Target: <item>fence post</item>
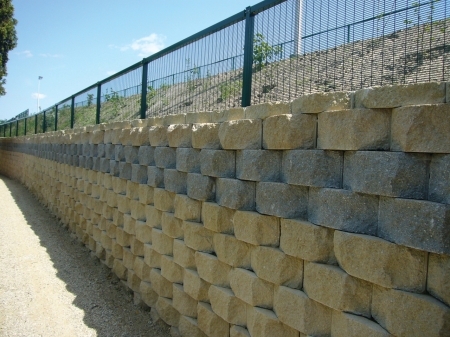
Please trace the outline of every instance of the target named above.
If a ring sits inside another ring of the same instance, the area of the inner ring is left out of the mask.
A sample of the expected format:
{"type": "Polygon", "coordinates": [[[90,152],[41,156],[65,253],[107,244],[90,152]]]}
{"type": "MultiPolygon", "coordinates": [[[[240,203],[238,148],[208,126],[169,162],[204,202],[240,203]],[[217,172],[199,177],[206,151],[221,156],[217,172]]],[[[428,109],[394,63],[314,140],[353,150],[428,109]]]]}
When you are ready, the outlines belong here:
{"type": "Polygon", "coordinates": [[[55,105],[55,124],[54,131],[57,131],[58,117],[58,107],[59,106],[55,105]]]}
{"type": "Polygon", "coordinates": [[[19,124],[19,120],[16,120],[16,138],[18,136],[19,124]]]}
{"type": "Polygon", "coordinates": [[[254,25],[254,16],[252,16],[251,7],[247,7],[246,11],[245,28],[244,58],[243,73],[242,101],[242,107],[246,107],[251,105],[251,98],[252,78],[253,56],[254,25]]]}
{"type": "Polygon", "coordinates": [[[13,122],[9,123],[10,129],[9,136],[11,139],[12,135],[12,123],[13,122]]]}
{"type": "Polygon", "coordinates": [[[146,62],[144,58],[142,65],[143,69],[142,70],[142,81],[141,98],[140,119],[145,119],[146,117],[147,103],[147,90],[148,70],[148,61],[146,62]]]}
{"type": "Polygon", "coordinates": [[[25,118],[24,121],[24,134],[26,137],[27,131],[27,118],[25,118]]]}
{"type": "Polygon", "coordinates": [[[46,112],[44,109],[43,116],[43,133],[47,132],[46,131],[47,124],[46,123],[46,112]]]}
{"type": "Polygon", "coordinates": [[[96,124],[100,124],[100,118],[101,100],[101,82],[98,82],[97,89],[97,99],[96,116],[96,124]]]}
{"type": "Polygon", "coordinates": [[[74,115],[75,105],[74,107],[75,103],[75,98],[76,97],[72,96],[71,101],[71,113],[70,128],[73,129],[74,125],[74,115]]]}

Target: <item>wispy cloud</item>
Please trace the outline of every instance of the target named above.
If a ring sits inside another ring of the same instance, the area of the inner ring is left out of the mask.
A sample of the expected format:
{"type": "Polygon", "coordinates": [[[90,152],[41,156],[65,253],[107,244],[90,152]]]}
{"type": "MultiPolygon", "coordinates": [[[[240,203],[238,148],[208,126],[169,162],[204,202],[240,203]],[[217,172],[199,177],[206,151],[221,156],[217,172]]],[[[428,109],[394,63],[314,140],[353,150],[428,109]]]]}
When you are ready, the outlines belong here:
{"type": "Polygon", "coordinates": [[[159,34],[153,33],[148,36],[135,40],[130,44],[123,46],[110,45],[111,48],[116,48],[122,51],[132,50],[139,52],[138,55],[140,57],[145,57],[153,54],[161,50],[165,47],[164,40],[165,42],[166,37],[159,34]]]}
{"type": "Polygon", "coordinates": [[[16,54],[20,56],[23,56],[29,58],[33,56],[33,55],[29,50],[25,50],[21,52],[17,52],[16,54]]]}
{"type": "Polygon", "coordinates": [[[38,93],[34,93],[31,95],[33,99],[38,99],[36,98],[43,99],[47,96],[46,95],[38,93]]]}
{"type": "Polygon", "coordinates": [[[61,54],[49,54],[43,53],[45,54],[40,54],[41,57],[50,58],[60,58],[64,56],[61,54]]]}

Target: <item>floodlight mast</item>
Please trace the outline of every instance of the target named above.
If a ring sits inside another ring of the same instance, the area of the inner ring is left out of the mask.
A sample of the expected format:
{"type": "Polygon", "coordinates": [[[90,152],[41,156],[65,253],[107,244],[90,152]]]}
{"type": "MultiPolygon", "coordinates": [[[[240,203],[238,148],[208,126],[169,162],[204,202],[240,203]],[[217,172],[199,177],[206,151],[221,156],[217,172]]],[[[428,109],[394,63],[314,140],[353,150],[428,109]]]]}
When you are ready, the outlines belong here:
{"type": "Polygon", "coordinates": [[[42,76],[38,76],[38,87],[37,102],[37,113],[41,112],[40,111],[40,107],[39,103],[40,97],[40,82],[43,78],[42,76]]]}
{"type": "Polygon", "coordinates": [[[294,32],[294,55],[301,55],[302,33],[302,18],[303,4],[303,0],[296,0],[295,16],[294,25],[295,23],[294,32]]]}

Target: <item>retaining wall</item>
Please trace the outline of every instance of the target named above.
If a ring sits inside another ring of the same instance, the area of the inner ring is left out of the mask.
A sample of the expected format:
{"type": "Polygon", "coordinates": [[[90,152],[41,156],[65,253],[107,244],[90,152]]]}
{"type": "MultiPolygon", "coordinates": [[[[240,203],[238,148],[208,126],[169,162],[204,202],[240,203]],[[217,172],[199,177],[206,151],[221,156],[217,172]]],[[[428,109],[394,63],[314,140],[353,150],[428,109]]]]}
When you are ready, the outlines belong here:
{"type": "Polygon", "coordinates": [[[179,334],[190,336],[450,336],[450,85],[443,82],[367,89],[354,92],[319,93],[299,98],[288,104],[276,103],[218,112],[196,113],[109,124],[19,138],[0,139],[0,172],[22,182],[150,307],[179,334]]]}

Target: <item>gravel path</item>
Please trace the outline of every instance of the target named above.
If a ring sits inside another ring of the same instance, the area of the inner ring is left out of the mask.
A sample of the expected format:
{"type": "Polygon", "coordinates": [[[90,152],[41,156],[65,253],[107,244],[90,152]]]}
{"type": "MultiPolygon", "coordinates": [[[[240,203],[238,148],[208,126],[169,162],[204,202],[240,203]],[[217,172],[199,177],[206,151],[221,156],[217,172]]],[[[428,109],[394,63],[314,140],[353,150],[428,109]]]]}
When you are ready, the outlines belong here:
{"type": "Polygon", "coordinates": [[[133,304],[133,297],[110,271],[67,231],[49,211],[21,184],[0,175],[0,265],[2,276],[0,280],[0,336],[153,336],[169,336],[169,327],[159,320],[155,325],[151,320],[150,312],[133,304]]]}

